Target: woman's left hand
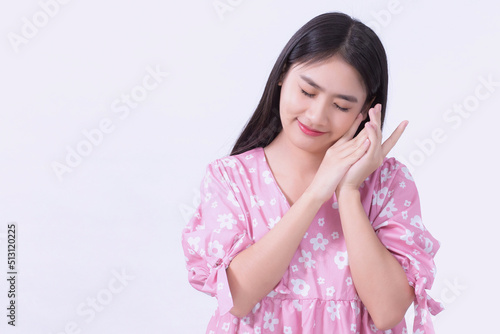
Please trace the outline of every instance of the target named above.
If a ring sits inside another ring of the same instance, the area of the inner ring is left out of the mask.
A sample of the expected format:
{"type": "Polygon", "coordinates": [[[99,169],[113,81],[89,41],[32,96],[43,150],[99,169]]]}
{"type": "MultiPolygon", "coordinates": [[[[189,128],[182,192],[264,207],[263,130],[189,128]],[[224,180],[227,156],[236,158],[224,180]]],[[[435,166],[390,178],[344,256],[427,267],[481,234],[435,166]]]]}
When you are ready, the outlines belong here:
{"type": "Polygon", "coordinates": [[[402,121],[388,139],[382,144],[381,119],[381,105],[379,104],[369,110],[370,122],[365,123],[365,128],[370,141],[370,145],[364,156],[351,166],[337,187],[336,192],[337,199],[341,191],[345,189],[351,189],[358,190],[364,180],[372,173],[383,163],[384,159],[389,152],[396,144],[406,127],[409,121],[402,121]]]}

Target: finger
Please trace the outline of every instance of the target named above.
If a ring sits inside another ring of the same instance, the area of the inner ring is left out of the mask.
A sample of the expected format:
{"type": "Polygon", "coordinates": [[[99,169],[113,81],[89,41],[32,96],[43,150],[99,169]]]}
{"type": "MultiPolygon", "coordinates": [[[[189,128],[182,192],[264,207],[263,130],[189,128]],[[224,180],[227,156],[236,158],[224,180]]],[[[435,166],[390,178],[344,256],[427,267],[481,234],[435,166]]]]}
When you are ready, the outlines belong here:
{"type": "Polygon", "coordinates": [[[381,105],[379,102],[377,105],[369,110],[370,120],[376,127],[381,128],[381,105]]]}
{"type": "Polygon", "coordinates": [[[358,161],[360,158],[364,156],[371,145],[370,140],[367,138],[354,150],[346,157],[345,158],[348,164],[351,165],[358,161]]]}
{"type": "Polygon", "coordinates": [[[337,142],[339,142],[339,144],[341,144],[348,141],[352,139],[354,135],[357,130],[363,119],[362,115],[363,114],[359,113],[356,118],[354,122],[349,129],[337,142]]]}
{"type": "Polygon", "coordinates": [[[386,156],[395,145],[401,136],[409,122],[407,121],[402,121],[398,126],[393,132],[389,138],[382,144],[382,152],[384,157],[386,156]]]}

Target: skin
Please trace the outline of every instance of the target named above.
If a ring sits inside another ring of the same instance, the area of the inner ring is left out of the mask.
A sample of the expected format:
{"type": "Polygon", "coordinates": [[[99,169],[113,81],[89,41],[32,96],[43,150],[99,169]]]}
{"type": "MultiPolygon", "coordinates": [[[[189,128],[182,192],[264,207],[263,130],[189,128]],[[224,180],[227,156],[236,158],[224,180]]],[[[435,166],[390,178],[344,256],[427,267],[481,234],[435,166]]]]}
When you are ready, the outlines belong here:
{"type": "Polygon", "coordinates": [[[383,144],[380,126],[380,104],[366,111],[366,93],[364,85],[357,71],[339,56],[334,56],[324,62],[307,65],[298,65],[291,68],[283,78],[280,100],[280,115],[284,130],[263,150],[277,182],[290,204],[290,208],[273,229],[253,245],[240,253],[234,258],[227,269],[228,279],[234,305],[230,312],[237,317],[243,317],[264,297],[271,291],[281,279],[319,208],[335,194],[338,200],[341,222],[346,243],[353,282],[360,298],[366,307],[377,327],[382,330],[390,329],[400,322],[414,298],[413,288],[409,286],[405,273],[395,258],[378,239],[361,204],[359,189],[362,182],[382,164],[384,158],[397,142],[408,122],[403,121],[383,144]],[[308,136],[299,128],[299,122],[314,130],[325,132],[319,136],[308,136]],[[371,120],[354,139],[354,133],[368,113],[371,120]],[[357,101],[347,101],[345,96],[349,96],[357,101]]]}

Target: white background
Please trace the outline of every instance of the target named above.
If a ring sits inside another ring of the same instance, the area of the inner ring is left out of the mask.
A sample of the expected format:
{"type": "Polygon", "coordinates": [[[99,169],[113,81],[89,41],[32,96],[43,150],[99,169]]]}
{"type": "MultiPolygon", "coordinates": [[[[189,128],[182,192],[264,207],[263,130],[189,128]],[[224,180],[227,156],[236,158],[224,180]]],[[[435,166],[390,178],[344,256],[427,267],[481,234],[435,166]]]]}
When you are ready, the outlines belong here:
{"type": "Polygon", "coordinates": [[[188,282],[179,235],[196,203],[196,191],[207,163],[228,154],[244,125],[254,111],[276,57],[294,32],[314,16],[329,11],[343,11],[370,25],[380,35],[388,55],[390,74],[388,112],[384,133],[389,134],[402,119],[411,121],[399,144],[390,154],[412,162],[422,204],[424,224],[442,244],[436,258],[438,273],[430,295],[444,302],[447,309],[434,319],[436,333],[492,333],[498,313],[497,258],[499,252],[498,183],[497,168],[500,89],[498,3],[491,1],[283,1],[227,1],[233,8],[219,16],[211,0],[187,1],[69,1],[44,22],[41,1],[2,1],[0,12],[0,95],[0,327],[2,333],[203,333],[215,306],[215,300],[193,289],[188,282]],[[17,222],[18,266],[16,328],[7,325],[7,224],[17,222]],[[71,171],[58,176],[53,167],[54,162],[65,164],[69,150],[76,150],[86,139],[82,131],[95,129],[107,118],[114,129],[93,145],[71,171]],[[169,73],[129,114],[114,111],[112,104],[124,94],[137,93],[149,67],[169,73]],[[18,46],[11,42],[13,34],[21,36],[26,24],[35,20],[41,26],[18,46]],[[446,113],[451,107],[467,103],[471,114],[446,113]],[[97,298],[100,311],[91,316],[90,300],[97,298]],[[497,83],[488,91],[479,78],[497,83]],[[435,131],[440,132],[440,143],[429,143],[435,131]],[[125,282],[115,281],[116,272],[126,273],[125,282]],[[489,96],[478,100],[474,95],[476,90],[489,96]]]}

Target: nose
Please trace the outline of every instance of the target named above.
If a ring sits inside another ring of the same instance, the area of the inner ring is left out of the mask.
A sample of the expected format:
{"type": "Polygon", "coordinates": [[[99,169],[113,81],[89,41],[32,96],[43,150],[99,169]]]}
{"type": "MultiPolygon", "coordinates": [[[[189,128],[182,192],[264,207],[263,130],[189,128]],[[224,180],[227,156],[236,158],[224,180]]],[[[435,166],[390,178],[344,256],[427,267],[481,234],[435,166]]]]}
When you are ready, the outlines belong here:
{"type": "Polygon", "coordinates": [[[326,124],[328,116],[327,115],[329,107],[328,102],[324,99],[317,98],[312,102],[306,112],[306,115],[309,121],[311,126],[320,131],[323,129],[323,131],[326,124]]]}

